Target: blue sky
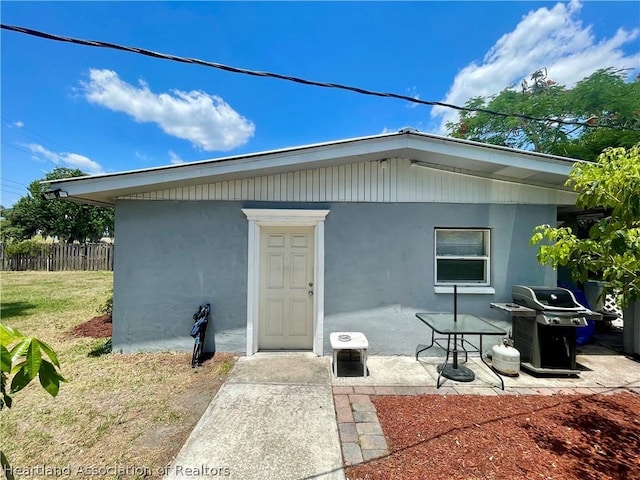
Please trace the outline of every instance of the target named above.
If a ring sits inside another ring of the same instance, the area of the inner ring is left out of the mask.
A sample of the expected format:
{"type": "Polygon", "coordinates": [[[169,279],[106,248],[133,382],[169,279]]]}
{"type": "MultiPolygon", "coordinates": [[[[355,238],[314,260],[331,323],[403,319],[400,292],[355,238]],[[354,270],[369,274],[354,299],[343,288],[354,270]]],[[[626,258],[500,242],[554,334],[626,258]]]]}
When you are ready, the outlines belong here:
{"type": "MultiPolygon", "coordinates": [[[[547,67],[550,78],[570,86],[600,67],[630,68],[634,76],[640,72],[640,6],[635,2],[283,2],[1,2],[1,22],[61,35],[128,45],[250,69],[266,71],[412,96],[425,100],[462,104],[473,95],[489,95],[519,81],[538,68],[547,67]]],[[[57,166],[79,168],[94,175],[376,134],[410,126],[426,132],[443,133],[443,123],[455,119],[455,112],[397,100],[364,96],[344,91],[305,86],[274,79],[253,77],[111,50],[51,41],[1,30],[2,195],[0,203],[8,207],[26,192],[26,186],[57,166]]]]}

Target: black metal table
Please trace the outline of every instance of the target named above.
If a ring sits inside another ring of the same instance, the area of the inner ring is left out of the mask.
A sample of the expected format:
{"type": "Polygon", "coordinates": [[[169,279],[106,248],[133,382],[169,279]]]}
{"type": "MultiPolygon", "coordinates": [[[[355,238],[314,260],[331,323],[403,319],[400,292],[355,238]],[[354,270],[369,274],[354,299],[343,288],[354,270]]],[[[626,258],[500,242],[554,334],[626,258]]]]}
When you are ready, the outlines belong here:
{"type": "Polygon", "coordinates": [[[466,363],[469,353],[479,353],[481,361],[499,378],[502,387],[504,391],[504,382],[500,374],[485,361],[482,355],[483,337],[487,335],[506,335],[506,331],[477,316],[466,314],[432,312],[416,313],[416,317],[431,329],[431,344],[427,346],[418,345],[416,352],[416,361],[420,353],[436,345],[445,350],[446,354],[445,363],[438,365],[437,389],[440,385],[441,376],[457,381],[468,382],[475,380],[475,373],[464,365],[460,365],[458,358],[461,349],[464,354],[466,363]],[[465,335],[479,335],[479,346],[475,345],[465,338],[465,335]],[[446,336],[440,337],[435,337],[436,333],[446,336]],[[446,345],[440,343],[446,339],[446,345]],[[448,363],[451,356],[453,363],[448,363]]]}

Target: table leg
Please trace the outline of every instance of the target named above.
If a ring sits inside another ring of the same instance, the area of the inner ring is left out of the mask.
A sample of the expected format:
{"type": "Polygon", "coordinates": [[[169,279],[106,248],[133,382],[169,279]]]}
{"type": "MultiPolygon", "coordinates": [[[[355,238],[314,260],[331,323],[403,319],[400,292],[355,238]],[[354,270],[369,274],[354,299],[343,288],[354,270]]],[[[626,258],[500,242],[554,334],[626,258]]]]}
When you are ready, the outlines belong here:
{"type": "Polygon", "coordinates": [[[453,367],[456,371],[458,368],[458,357],[457,340],[457,336],[458,335],[454,334],[454,341],[453,360],[453,367]]]}
{"type": "Polygon", "coordinates": [[[440,381],[442,374],[443,370],[447,367],[450,351],[450,344],[451,336],[449,333],[447,336],[447,349],[446,353],[445,362],[442,364],[438,365],[437,370],[438,370],[437,387],[438,389],[441,386],[440,381]]]}
{"type": "MultiPolygon", "coordinates": [[[[424,347],[416,351],[416,362],[418,359],[418,354],[430,348],[434,345],[434,338],[435,332],[432,328],[431,342],[430,345],[424,347]]],[[[420,347],[422,345],[418,345],[416,348],[420,347]]]]}
{"type": "Polygon", "coordinates": [[[464,345],[464,335],[463,333],[460,337],[460,343],[465,355],[465,359],[464,361],[465,363],[468,362],[468,353],[464,345]]]}

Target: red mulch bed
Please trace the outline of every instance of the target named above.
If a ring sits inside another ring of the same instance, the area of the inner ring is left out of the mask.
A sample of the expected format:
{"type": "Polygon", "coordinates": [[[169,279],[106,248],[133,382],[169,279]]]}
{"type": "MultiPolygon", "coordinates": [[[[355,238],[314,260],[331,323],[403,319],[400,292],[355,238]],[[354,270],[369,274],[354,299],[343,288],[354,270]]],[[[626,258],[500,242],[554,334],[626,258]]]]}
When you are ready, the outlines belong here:
{"type": "Polygon", "coordinates": [[[626,392],[610,395],[586,395],[474,396],[470,395],[380,396],[372,398],[391,452],[389,456],[346,469],[349,479],[385,480],[398,479],[425,480],[448,479],[536,479],[573,480],[640,479],[640,395],[626,392]]]}
{"type": "Polygon", "coordinates": [[[83,337],[104,338],[108,338],[112,336],[112,318],[110,314],[106,314],[101,316],[92,318],[91,320],[75,326],[71,332],[74,336],[83,337]]]}

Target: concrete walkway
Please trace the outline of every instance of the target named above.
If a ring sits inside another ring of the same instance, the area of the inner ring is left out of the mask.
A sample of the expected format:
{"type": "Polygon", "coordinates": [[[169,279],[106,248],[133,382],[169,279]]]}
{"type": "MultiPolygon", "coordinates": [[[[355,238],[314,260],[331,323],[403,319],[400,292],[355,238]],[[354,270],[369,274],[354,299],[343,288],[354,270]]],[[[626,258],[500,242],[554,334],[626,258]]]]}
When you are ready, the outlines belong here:
{"type": "Polygon", "coordinates": [[[226,382],[221,388],[172,464],[167,479],[221,478],[242,480],[265,479],[305,479],[344,480],[341,449],[332,394],[330,361],[328,357],[319,358],[309,354],[259,354],[254,356],[240,358],[226,382]]]}

